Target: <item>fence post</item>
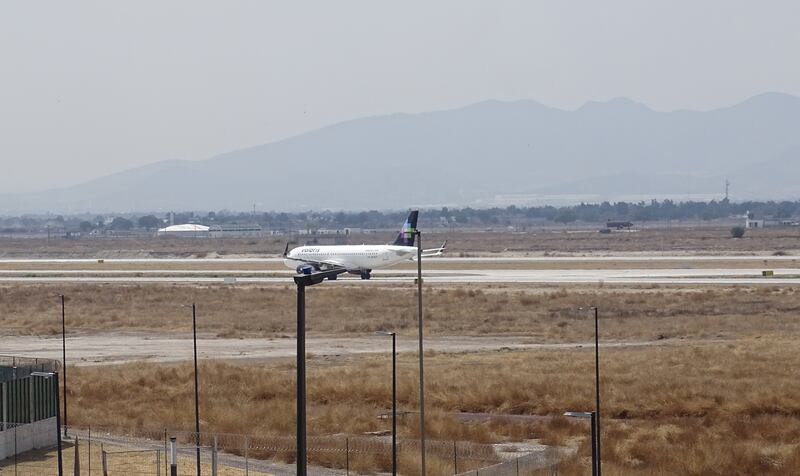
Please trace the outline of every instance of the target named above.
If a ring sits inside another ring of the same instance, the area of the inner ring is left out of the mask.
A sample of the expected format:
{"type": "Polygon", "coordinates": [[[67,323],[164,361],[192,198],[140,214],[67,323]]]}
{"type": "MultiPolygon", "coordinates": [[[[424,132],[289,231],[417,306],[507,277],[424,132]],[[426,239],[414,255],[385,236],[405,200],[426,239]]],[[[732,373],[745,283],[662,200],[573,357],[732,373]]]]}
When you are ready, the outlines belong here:
{"type": "Polygon", "coordinates": [[[245,445],[244,449],[245,465],[245,476],[249,476],[249,460],[248,456],[249,446],[249,436],[245,434],[245,445]]]}
{"type": "Polygon", "coordinates": [[[0,427],[0,430],[5,431],[7,430],[8,420],[8,407],[7,388],[7,384],[8,383],[4,382],[0,384],[0,401],[2,408],[2,427],[0,427]]]}
{"type": "Polygon", "coordinates": [[[515,461],[516,469],[516,476],[519,476],[519,457],[517,457],[515,461]]]}
{"type": "Polygon", "coordinates": [[[170,476],[177,476],[177,450],[176,437],[170,437],[170,476]]]}
{"type": "Polygon", "coordinates": [[[32,424],[35,420],[35,415],[34,396],[35,392],[34,387],[34,377],[27,377],[28,383],[28,422],[32,424]]]}
{"type": "Polygon", "coordinates": [[[217,452],[218,451],[217,440],[217,436],[215,433],[213,437],[212,458],[212,476],[218,476],[217,452]]]}
{"type": "Polygon", "coordinates": [[[108,476],[107,454],[104,449],[102,443],[101,445],[101,454],[102,472],[103,476],[108,476]]]}
{"type": "Polygon", "coordinates": [[[458,474],[457,457],[457,444],[455,440],[453,442],[453,455],[454,471],[454,475],[458,474]]]}
{"type": "Polygon", "coordinates": [[[346,438],[346,476],[349,476],[349,438],[346,438]]]}
{"type": "Polygon", "coordinates": [[[155,476],[157,476],[160,474],[160,470],[161,450],[159,449],[157,450],[156,451],[156,457],[155,472],[155,476]]]}
{"type": "Polygon", "coordinates": [[[89,476],[91,476],[91,428],[89,425],[88,430],[88,470],[89,476]]]}
{"type": "Polygon", "coordinates": [[[165,476],[169,476],[169,466],[168,447],[168,443],[167,430],[168,429],[164,428],[164,439],[165,471],[165,476]]]}
{"type": "Polygon", "coordinates": [[[74,448],[75,452],[74,461],[73,472],[74,470],[74,476],[80,476],[80,472],[79,441],[77,434],[75,436],[74,448]]]}

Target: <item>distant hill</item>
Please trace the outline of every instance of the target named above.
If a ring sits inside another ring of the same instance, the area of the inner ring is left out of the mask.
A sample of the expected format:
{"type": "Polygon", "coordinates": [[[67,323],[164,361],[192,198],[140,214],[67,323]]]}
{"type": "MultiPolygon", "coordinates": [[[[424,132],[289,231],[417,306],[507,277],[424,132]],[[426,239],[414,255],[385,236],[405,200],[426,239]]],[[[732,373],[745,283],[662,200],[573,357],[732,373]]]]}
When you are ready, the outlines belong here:
{"type": "Polygon", "coordinates": [[[733,198],[798,198],[796,179],[800,170],[800,97],[768,92],[731,107],[709,111],[656,112],[641,104],[622,98],[604,102],[591,102],[572,112],[551,108],[533,101],[488,101],[458,109],[417,114],[393,114],[343,122],[281,141],[231,152],[200,161],[171,160],[133,169],[67,188],[36,193],[0,196],[0,212],[13,213],[36,211],[67,212],[250,209],[255,202],[263,210],[404,208],[419,206],[490,204],[496,197],[582,195],[611,200],[629,195],[658,196],[722,195],[724,178],[731,178],[733,198]]]}

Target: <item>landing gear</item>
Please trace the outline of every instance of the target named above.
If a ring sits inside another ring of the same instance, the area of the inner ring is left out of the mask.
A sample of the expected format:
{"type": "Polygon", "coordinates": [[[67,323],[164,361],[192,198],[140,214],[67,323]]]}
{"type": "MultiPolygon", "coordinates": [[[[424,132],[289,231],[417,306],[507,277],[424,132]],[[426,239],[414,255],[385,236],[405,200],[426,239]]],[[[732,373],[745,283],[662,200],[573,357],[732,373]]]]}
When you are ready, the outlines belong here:
{"type": "Polygon", "coordinates": [[[369,280],[371,277],[371,270],[362,270],[360,274],[361,279],[364,280],[369,280]]]}
{"type": "Polygon", "coordinates": [[[334,274],[334,275],[329,276],[328,278],[329,282],[331,280],[335,280],[337,279],[337,275],[334,274]]]}

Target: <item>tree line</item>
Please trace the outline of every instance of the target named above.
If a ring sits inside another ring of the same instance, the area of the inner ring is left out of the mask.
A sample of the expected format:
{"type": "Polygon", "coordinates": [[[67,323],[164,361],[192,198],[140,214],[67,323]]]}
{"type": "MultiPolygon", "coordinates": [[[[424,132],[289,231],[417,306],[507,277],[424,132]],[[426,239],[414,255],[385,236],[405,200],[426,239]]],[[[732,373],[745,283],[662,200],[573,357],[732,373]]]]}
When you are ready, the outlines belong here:
{"type": "MultiPolygon", "coordinates": [[[[681,202],[653,200],[649,202],[617,202],[587,203],[559,207],[551,206],[475,208],[470,207],[456,208],[445,207],[426,209],[420,214],[420,227],[463,227],[534,226],[538,224],[555,223],[567,224],[574,223],[602,224],[611,221],[646,222],[696,220],[710,221],[735,217],[744,217],[747,213],[756,218],[792,219],[800,213],[800,201],[758,201],[732,202],[727,200],[704,202],[691,201],[681,202]]],[[[206,225],[244,224],[251,225],[257,224],[266,230],[330,229],[356,228],[371,229],[393,229],[399,227],[408,211],[323,211],[291,212],[234,212],[222,210],[214,212],[174,212],[172,222],[176,224],[195,223],[206,225]]],[[[46,228],[65,229],[83,233],[133,230],[152,231],[169,223],[168,214],[120,214],[111,215],[36,216],[0,217],[0,230],[4,233],[41,231],[46,228]]]]}

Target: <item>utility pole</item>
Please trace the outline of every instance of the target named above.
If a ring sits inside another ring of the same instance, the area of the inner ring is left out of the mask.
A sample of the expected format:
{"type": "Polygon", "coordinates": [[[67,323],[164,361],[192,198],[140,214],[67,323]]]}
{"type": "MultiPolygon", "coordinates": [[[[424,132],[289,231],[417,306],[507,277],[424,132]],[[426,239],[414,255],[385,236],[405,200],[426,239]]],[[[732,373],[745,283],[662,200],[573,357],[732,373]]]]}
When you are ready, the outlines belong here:
{"type": "Polygon", "coordinates": [[[600,451],[601,447],[600,420],[600,381],[599,358],[599,311],[597,307],[594,307],[595,333],[595,372],[596,408],[595,412],[596,424],[596,429],[597,465],[597,475],[601,476],[601,455],[600,451]]]}
{"type": "Polygon", "coordinates": [[[67,415],[67,374],[66,369],[67,365],[66,361],[65,342],[65,297],[62,293],[60,296],[61,306],[62,336],[62,357],[63,367],[62,371],[63,379],[63,394],[64,432],[64,436],[67,437],[67,428],[68,424],[67,415]]]}
{"type": "Polygon", "coordinates": [[[306,476],[307,472],[307,447],[306,384],[305,349],[305,293],[306,283],[297,281],[297,321],[296,362],[297,360],[296,371],[297,375],[296,382],[297,415],[296,420],[296,443],[297,447],[296,464],[296,476],[306,476]]]}
{"type": "Polygon", "coordinates": [[[297,323],[296,386],[296,443],[297,447],[296,464],[296,476],[307,476],[307,423],[306,400],[306,363],[305,358],[306,338],[305,333],[306,311],[306,305],[305,301],[306,287],[320,284],[326,279],[334,278],[347,270],[343,268],[333,268],[335,269],[308,274],[299,274],[294,276],[294,280],[297,290],[297,323]]]}
{"type": "Polygon", "coordinates": [[[422,271],[422,252],[421,233],[416,229],[417,241],[417,267],[418,317],[419,355],[419,372],[420,416],[420,437],[421,459],[421,476],[426,476],[426,447],[425,424],[424,376],[424,359],[423,336],[423,315],[422,292],[423,288],[422,271]]]}
{"type": "Polygon", "coordinates": [[[194,358],[194,382],[195,404],[195,425],[196,433],[195,437],[196,449],[196,468],[197,476],[201,476],[200,434],[199,403],[198,368],[197,359],[196,317],[196,307],[195,303],[192,303],[192,316],[193,336],[194,358]]]}

